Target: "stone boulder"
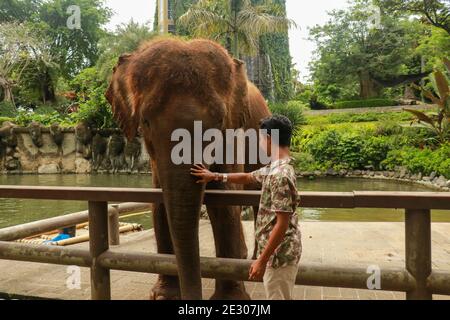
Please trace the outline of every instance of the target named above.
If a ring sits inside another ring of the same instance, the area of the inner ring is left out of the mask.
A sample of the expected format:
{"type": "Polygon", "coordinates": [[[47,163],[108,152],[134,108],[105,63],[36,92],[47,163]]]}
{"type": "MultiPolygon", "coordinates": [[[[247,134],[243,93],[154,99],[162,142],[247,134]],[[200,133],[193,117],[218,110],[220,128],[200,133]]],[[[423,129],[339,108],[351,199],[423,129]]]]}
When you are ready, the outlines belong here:
{"type": "Polygon", "coordinates": [[[77,158],[75,161],[75,172],[78,174],[86,174],[91,172],[91,165],[89,161],[83,158],[77,158]]]}
{"type": "Polygon", "coordinates": [[[38,169],[38,173],[41,174],[56,174],[60,172],[60,169],[58,164],[44,164],[46,165],[41,165],[38,169]]]}

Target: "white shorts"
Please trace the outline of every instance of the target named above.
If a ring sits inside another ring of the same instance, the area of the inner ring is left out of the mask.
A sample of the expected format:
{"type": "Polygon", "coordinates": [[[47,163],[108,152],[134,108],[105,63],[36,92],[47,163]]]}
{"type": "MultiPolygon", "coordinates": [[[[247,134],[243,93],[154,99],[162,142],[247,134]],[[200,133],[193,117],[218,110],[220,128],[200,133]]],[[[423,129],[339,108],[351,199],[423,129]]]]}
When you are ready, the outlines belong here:
{"type": "Polygon", "coordinates": [[[293,300],[293,290],[295,286],[296,279],[298,272],[298,268],[297,264],[292,266],[287,266],[275,269],[270,267],[267,268],[263,279],[267,299],[272,300],[293,300]]]}

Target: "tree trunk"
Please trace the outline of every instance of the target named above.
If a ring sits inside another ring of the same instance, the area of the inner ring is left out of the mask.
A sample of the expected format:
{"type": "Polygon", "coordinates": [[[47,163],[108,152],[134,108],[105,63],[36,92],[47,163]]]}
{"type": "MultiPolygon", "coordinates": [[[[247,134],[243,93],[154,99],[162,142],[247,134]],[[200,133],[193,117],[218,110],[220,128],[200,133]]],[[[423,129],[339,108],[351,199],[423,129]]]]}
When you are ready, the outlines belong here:
{"type": "Polygon", "coordinates": [[[14,105],[15,105],[14,96],[13,97],[12,87],[6,82],[5,84],[4,81],[1,85],[3,92],[4,98],[3,96],[3,101],[6,102],[11,103],[14,105]]]}
{"type": "Polygon", "coordinates": [[[233,31],[233,48],[232,52],[235,58],[239,59],[239,42],[237,26],[237,19],[238,15],[241,5],[241,0],[232,0],[232,14],[231,12],[233,19],[233,26],[234,30],[233,31]]]}
{"type": "Polygon", "coordinates": [[[360,97],[363,99],[368,99],[378,97],[380,94],[381,88],[371,76],[369,72],[365,70],[359,72],[360,88],[360,97]]]}
{"type": "Polygon", "coordinates": [[[53,82],[49,73],[46,71],[44,75],[44,77],[42,85],[42,99],[44,103],[49,102],[55,102],[56,100],[56,96],[54,88],[53,82]]]}

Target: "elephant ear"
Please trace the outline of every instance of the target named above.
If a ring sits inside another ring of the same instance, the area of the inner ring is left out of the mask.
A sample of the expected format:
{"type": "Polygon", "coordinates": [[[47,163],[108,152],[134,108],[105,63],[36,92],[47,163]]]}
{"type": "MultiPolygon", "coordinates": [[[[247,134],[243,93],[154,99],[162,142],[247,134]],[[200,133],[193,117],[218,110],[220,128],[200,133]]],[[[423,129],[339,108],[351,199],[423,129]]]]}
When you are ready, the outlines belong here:
{"type": "Polygon", "coordinates": [[[247,122],[250,117],[249,97],[248,82],[245,65],[243,61],[237,59],[233,59],[234,68],[233,69],[233,80],[234,86],[232,99],[230,107],[230,112],[231,124],[233,128],[244,128],[247,122]]]}
{"type": "Polygon", "coordinates": [[[116,67],[114,68],[114,72],[109,86],[105,95],[106,98],[112,107],[114,118],[128,140],[131,140],[138,135],[138,129],[140,121],[140,116],[134,104],[134,93],[131,87],[131,77],[130,62],[132,55],[127,54],[121,56],[116,67]]]}

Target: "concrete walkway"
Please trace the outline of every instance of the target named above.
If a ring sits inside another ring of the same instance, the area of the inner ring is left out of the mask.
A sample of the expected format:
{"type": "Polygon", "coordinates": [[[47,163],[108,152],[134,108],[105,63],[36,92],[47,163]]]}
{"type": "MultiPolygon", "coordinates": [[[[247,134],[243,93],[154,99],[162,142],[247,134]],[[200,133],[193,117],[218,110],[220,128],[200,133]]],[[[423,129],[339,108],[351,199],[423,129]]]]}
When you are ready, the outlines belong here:
{"type": "MultiPolygon", "coordinates": [[[[304,222],[302,226],[304,253],[302,261],[317,264],[335,264],[367,267],[373,265],[393,267],[404,265],[404,223],[349,223],[327,222],[304,222]]],[[[81,268],[81,289],[68,289],[66,283],[69,276],[67,267],[41,264],[6,261],[0,260],[0,292],[23,296],[63,299],[90,299],[89,269],[81,268]]],[[[351,299],[368,300],[405,299],[405,294],[391,292],[332,288],[297,286],[295,290],[295,300],[340,300],[351,299]]],[[[148,299],[150,289],[157,276],[144,274],[118,271],[112,271],[112,299],[148,299]]],[[[450,224],[433,224],[433,268],[437,270],[450,270],[450,224]]],[[[128,235],[122,237],[120,251],[155,252],[155,242],[152,230],[128,235]]],[[[200,229],[201,256],[214,256],[214,248],[211,228],[208,222],[202,221],[200,229]]],[[[253,299],[265,299],[262,284],[246,283],[247,289],[253,299]]],[[[252,223],[246,222],[245,228],[248,247],[252,249],[253,237],[252,223]]],[[[214,288],[214,281],[204,279],[204,297],[212,296],[214,288]]],[[[435,296],[435,299],[450,299],[444,296],[435,296]]],[[[77,247],[87,247],[87,244],[82,244],[77,247]]]]}

